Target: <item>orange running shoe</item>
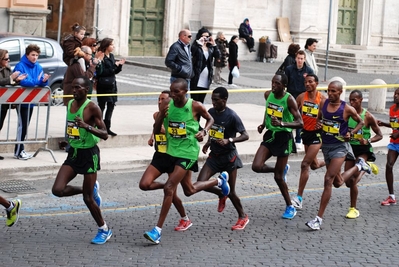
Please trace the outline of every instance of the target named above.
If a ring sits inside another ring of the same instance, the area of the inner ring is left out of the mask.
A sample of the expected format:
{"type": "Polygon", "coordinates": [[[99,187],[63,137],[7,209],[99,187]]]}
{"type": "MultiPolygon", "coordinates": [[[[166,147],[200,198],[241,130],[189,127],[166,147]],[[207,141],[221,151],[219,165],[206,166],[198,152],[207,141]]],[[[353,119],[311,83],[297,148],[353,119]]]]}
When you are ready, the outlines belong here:
{"type": "Polygon", "coordinates": [[[225,208],[226,204],[226,199],[227,201],[228,196],[223,196],[225,197],[219,198],[218,208],[218,212],[222,212],[225,208]]]}
{"type": "Polygon", "coordinates": [[[190,219],[186,220],[180,219],[178,226],[176,226],[174,230],[177,231],[185,231],[191,227],[192,225],[192,223],[190,219]]]}
{"type": "Polygon", "coordinates": [[[231,229],[234,230],[243,230],[249,222],[249,219],[247,214],[244,218],[239,218],[235,225],[233,225],[231,229]]]}

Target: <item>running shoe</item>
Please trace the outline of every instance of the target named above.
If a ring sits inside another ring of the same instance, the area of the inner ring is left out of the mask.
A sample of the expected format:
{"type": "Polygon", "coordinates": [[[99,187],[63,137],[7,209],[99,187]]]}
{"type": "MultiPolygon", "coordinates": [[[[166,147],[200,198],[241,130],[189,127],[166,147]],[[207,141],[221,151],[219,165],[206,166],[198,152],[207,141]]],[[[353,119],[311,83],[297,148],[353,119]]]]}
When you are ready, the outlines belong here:
{"type": "Polygon", "coordinates": [[[354,207],[350,207],[349,210],[350,211],[346,214],[346,218],[353,219],[355,219],[359,217],[360,216],[360,212],[355,208],[354,207]]]}
{"type": "Polygon", "coordinates": [[[94,186],[93,195],[93,197],[99,208],[101,206],[102,200],[102,199],[99,193],[100,186],[98,181],[97,180],[94,186]]]}
{"type": "Polygon", "coordinates": [[[22,160],[27,160],[32,158],[34,156],[31,154],[27,153],[23,150],[22,150],[19,155],[14,155],[14,158],[22,160]]]}
{"type": "Polygon", "coordinates": [[[239,218],[235,225],[233,225],[231,229],[234,230],[244,230],[246,226],[249,222],[249,219],[247,214],[244,218],[239,218]]]}
{"type": "Polygon", "coordinates": [[[390,195],[387,199],[381,202],[381,205],[385,206],[394,205],[396,204],[396,199],[393,199],[390,195]]]}
{"type": "Polygon", "coordinates": [[[367,164],[363,158],[359,158],[356,163],[356,165],[361,167],[360,171],[364,171],[369,174],[371,173],[371,167],[367,164]]]}
{"type": "Polygon", "coordinates": [[[108,229],[108,231],[102,229],[98,229],[98,232],[94,239],[91,240],[91,243],[94,244],[103,244],[107,242],[110,238],[112,235],[112,230],[110,229],[108,229]]]}
{"type": "Polygon", "coordinates": [[[218,208],[218,212],[223,212],[223,209],[224,211],[226,205],[226,201],[228,197],[229,196],[225,196],[221,198],[219,198],[218,208]]]}
{"type": "Polygon", "coordinates": [[[17,199],[13,201],[12,202],[14,206],[10,211],[6,210],[6,214],[7,216],[6,220],[6,224],[9,228],[10,227],[17,223],[19,216],[19,210],[22,204],[22,201],[19,199],[17,199]]]}
{"type": "Polygon", "coordinates": [[[291,200],[293,206],[297,209],[302,209],[302,205],[303,201],[299,199],[297,195],[296,195],[292,197],[291,200]]]}
{"type": "Polygon", "coordinates": [[[191,227],[192,225],[192,223],[190,219],[186,220],[180,219],[178,226],[176,226],[174,230],[177,231],[185,231],[191,227]]]}
{"type": "Polygon", "coordinates": [[[375,163],[371,162],[367,162],[371,168],[371,172],[376,175],[379,173],[379,169],[377,165],[375,163]]]}
{"type": "Polygon", "coordinates": [[[321,224],[322,224],[317,217],[316,218],[310,221],[306,222],[306,226],[307,226],[313,230],[320,230],[321,224]]]}
{"type": "Polygon", "coordinates": [[[219,176],[218,178],[220,178],[222,182],[221,183],[220,187],[222,191],[222,194],[225,196],[229,195],[230,191],[230,187],[228,182],[229,176],[229,174],[225,171],[223,171],[219,176]]]}
{"type": "Polygon", "coordinates": [[[155,227],[152,230],[144,233],[144,237],[150,241],[156,244],[159,244],[161,239],[161,235],[155,227]]]}
{"type": "Polygon", "coordinates": [[[285,183],[286,181],[286,184],[288,180],[287,179],[287,174],[290,168],[290,165],[288,164],[287,163],[284,169],[283,178],[285,183]]]}
{"type": "Polygon", "coordinates": [[[282,216],[283,219],[293,219],[295,216],[297,212],[295,208],[296,207],[291,206],[287,206],[285,211],[283,215],[282,216]]]}

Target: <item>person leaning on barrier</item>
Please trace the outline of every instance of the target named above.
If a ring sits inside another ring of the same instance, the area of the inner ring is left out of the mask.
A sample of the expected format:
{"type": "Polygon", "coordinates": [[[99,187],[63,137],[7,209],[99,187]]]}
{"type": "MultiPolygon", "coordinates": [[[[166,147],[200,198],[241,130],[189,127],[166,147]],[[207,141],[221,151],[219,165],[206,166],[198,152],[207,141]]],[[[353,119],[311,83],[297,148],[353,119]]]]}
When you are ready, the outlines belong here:
{"type": "MultiPolygon", "coordinates": [[[[40,48],[35,44],[31,44],[26,47],[25,54],[21,59],[21,61],[15,66],[14,71],[18,71],[23,74],[27,74],[26,78],[20,81],[20,85],[24,87],[33,87],[38,86],[43,87],[48,85],[48,80],[50,75],[43,72],[42,66],[37,62],[40,52],[40,48]]],[[[33,110],[34,104],[21,104],[17,106],[18,119],[18,123],[17,134],[16,141],[24,141],[27,133],[27,129],[29,125],[33,110]]],[[[16,144],[14,151],[14,158],[19,159],[25,160],[29,159],[33,156],[25,152],[24,147],[24,143],[20,144],[16,144]]]]}
{"type": "MultiPolygon", "coordinates": [[[[3,49],[0,49],[0,86],[13,85],[18,85],[20,81],[26,78],[26,74],[22,74],[18,71],[12,72],[9,63],[10,60],[8,51],[3,49]]],[[[10,106],[9,104],[5,104],[1,105],[0,103],[1,108],[0,121],[0,130],[1,132],[3,126],[6,115],[10,106]]],[[[0,156],[0,160],[4,160],[4,157],[0,156]]]]}

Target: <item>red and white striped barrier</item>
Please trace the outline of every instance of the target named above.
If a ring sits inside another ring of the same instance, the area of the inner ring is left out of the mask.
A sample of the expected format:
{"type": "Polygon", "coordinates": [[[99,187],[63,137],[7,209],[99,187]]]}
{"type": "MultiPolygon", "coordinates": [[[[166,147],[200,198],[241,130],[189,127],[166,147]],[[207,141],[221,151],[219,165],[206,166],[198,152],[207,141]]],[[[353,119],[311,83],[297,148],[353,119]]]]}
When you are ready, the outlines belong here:
{"type": "Polygon", "coordinates": [[[9,87],[0,88],[0,104],[8,104],[12,103],[14,104],[29,103],[33,104],[44,103],[49,103],[51,99],[51,89],[47,87],[38,88],[9,87]]]}

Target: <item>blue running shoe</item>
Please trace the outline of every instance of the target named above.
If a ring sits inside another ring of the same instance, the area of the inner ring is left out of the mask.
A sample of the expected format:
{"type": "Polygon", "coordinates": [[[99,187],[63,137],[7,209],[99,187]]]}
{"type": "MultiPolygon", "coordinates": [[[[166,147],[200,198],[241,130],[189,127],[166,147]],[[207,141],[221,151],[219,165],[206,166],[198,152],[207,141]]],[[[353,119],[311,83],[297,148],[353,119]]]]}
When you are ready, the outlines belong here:
{"type": "Polygon", "coordinates": [[[284,182],[288,183],[287,182],[287,174],[290,168],[290,165],[288,164],[287,163],[284,169],[283,178],[284,182]]]}
{"type": "Polygon", "coordinates": [[[97,180],[94,186],[93,195],[93,197],[99,208],[101,206],[102,200],[102,199],[99,193],[100,186],[97,180]]]}
{"type": "Polygon", "coordinates": [[[295,208],[296,207],[291,206],[287,206],[285,211],[283,215],[282,214],[282,218],[287,219],[293,219],[295,216],[297,212],[295,208]]]}
{"type": "Polygon", "coordinates": [[[228,182],[229,176],[229,174],[225,171],[223,171],[219,176],[218,178],[220,178],[222,182],[221,183],[219,187],[221,188],[222,192],[223,195],[225,196],[229,195],[230,191],[230,187],[228,182]]]}
{"type": "Polygon", "coordinates": [[[156,244],[159,244],[161,239],[161,235],[155,227],[152,230],[144,233],[144,237],[150,241],[156,244]]]}
{"type": "Polygon", "coordinates": [[[91,240],[91,243],[94,244],[102,244],[106,243],[108,239],[112,236],[112,230],[110,229],[107,230],[109,231],[106,231],[102,229],[98,229],[98,232],[94,239],[91,240]]]}

